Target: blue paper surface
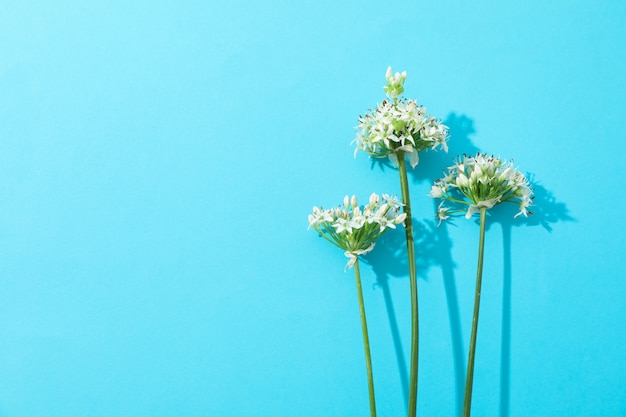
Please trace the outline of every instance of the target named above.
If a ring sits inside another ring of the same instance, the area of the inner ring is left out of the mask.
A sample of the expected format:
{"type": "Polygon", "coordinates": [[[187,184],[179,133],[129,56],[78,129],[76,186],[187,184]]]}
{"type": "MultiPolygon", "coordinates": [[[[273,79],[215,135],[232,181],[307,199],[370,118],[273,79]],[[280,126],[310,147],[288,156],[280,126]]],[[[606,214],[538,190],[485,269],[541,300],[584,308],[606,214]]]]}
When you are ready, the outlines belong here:
{"type": "MultiPolygon", "coordinates": [[[[617,1],[435,2],[227,2],[83,2],[69,0],[56,2],[4,2],[0,16],[0,417],[133,416],[362,416],[368,412],[366,376],[354,278],[343,254],[306,228],[312,206],[332,207],[354,193],[363,201],[373,192],[400,194],[397,169],[352,152],[357,118],[383,100],[386,66],[408,73],[404,92],[450,126],[450,153],[425,153],[410,177],[416,232],[420,313],[419,416],[457,416],[461,406],[472,310],[479,225],[462,217],[437,229],[429,187],[458,153],[485,152],[511,160],[532,178],[537,196],[533,217],[512,219],[515,209],[498,208],[489,219],[474,386],[473,416],[626,416],[626,323],[623,193],[626,183],[621,161],[626,150],[626,134],[622,122],[626,101],[626,3],[617,1]]],[[[406,415],[410,316],[408,276],[401,229],[387,235],[363,262],[362,272],[379,416],[406,415]]]]}

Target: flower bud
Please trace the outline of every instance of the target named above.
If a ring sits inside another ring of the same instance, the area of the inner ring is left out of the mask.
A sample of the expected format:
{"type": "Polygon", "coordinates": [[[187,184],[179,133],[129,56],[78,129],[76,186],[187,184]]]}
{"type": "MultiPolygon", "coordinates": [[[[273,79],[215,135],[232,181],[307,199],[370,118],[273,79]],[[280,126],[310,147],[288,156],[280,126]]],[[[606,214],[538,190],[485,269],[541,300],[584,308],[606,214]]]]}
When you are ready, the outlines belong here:
{"type": "Polygon", "coordinates": [[[469,181],[467,177],[463,173],[459,173],[458,177],[457,175],[456,185],[459,187],[463,186],[467,186],[469,185],[469,181]]]}
{"type": "Polygon", "coordinates": [[[431,191],[429,195],[429,196],[433,198],[441,198],[443,194],[441,187],[437,186],[438,185],[434,185],[431,187],[431,191]]]}

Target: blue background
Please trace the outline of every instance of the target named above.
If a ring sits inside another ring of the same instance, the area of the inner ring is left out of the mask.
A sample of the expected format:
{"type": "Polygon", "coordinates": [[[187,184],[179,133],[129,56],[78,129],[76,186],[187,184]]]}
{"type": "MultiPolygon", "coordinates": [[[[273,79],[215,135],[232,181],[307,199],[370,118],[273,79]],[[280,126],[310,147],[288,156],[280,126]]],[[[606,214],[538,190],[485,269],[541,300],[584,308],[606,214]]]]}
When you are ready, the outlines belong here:
{"type": "MultiPolygon", "coordinates": [[[[483,151],[511,159],[532,177],[538,199],[533,217],[511,220],[512,208],[498,208],[489,220],[473,402],[475,416],[626,416],[626,292],[623,219],[626,88],[626,3],[619,1],[395,1],[384,3],[317,1],[232,2],[3,1],[0,20],[0,416],[363,416],[368,412],[366,379],[354,278],[342,253],[306,229],[312,205],[334,206],[347,194],[399,193],[398,171],[361,153],[354,159],[351,143],[359,116],[382,100],[386,66],[408,71],[405,96],[416,99],[451,127],[450,153],[427,153],[410,177],[417,239],[421,332],[418,416],[457,415],[461,403],[472,309],[478,225],[462,218],[436,229],[433,202],[426,196],[433,181],[457,154],[483,151]]],[[[401,230],[386,235],[362,266],[379,416],[404,416],[410,331],[408,280],[401,230]]]]}

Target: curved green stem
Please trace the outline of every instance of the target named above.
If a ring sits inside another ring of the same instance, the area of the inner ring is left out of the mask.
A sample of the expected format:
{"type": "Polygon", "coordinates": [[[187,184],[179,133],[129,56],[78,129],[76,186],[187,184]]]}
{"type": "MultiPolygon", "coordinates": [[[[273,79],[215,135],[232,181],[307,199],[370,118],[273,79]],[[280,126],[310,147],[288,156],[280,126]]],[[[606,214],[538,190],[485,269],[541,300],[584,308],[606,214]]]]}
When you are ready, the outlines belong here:
{"type": "Polygon", "coordinates": [[[371,360],[369,341],[366,318],[360,275],[359,263],[357,258],[354,265],[355,276],[360,310],[360,314],[363,337],[368,381],[370,412],[370,417],[376,417],[376,412],[374,388],[373,374],[371,360]]]}
{"type": "Polygon", "coordinates": [[[474,364],[479,313],[483,265],[485,228],[487,207],[481,207],[480,212],[480,230],[477,273],[473,317],[469,351],[465,390],[465,394],[463,412],[463,417],[469,417],[471,409],[472,390],[473,384],[474,364]]]}
{"type": "Polygon", "coordinates": [[[408,417],[415,417],[416,413],[417,397],[419,337],[418,298],[416,275],[415,255],[413,235],[413,230],[411,209],[405,157],[403,152],[398,152],[397,156],[399,169],[402,198],[406,215],[405,224],[407,251],[410,281],[411,307],[411,330],[412,328],[411,347],[410,376],[409,392],[408,417]]]}

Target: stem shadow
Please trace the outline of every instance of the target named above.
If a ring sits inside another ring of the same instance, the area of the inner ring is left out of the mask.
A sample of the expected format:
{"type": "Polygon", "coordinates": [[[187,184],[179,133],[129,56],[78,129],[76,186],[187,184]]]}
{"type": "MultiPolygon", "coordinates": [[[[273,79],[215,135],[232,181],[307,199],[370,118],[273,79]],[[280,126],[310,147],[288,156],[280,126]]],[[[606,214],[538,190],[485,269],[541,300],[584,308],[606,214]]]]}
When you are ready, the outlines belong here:
{"type": "MultiPolygon", "coordinates": [[[[465,381],[465,359],[459,302],[456,284],[455,270],[455,264],[452,254],[453,243],[449,233],[449,223],[443,223],[437,227],[434,220],[431,223],[436,242],[433,253],[433,263],[441,269],[447,306],[453,359],[456,415],[462,415],[465,381]]],[[[474,154],[480,151],[471,138],[476,132],[473,120],[466,115],[453,112],[446,117],[444,122],[449,128],[450,137],[448,153],[440,152],[430,152],[420,163],[422,169],[414,170],[414,182],[426,181],[431,184],[441,177],[457,156],[463,154],[474,154]]],[[[435,218],[438,202],[433,199],[433,219],[435,218]]]]}
{"type": "Polygon", "coordinates": [[[570,214],[565,204],[556,200],[552,193],[539,183],[534,183],[533,175],[529,175],[535,196],[534,204],[531,208],[532,214],[526,218],[522,217],[513,218],[517,211],[517,206],[512,204],[500,204],[492,209],[487,224],[488,230],[494,224],[500,224],[502,232],[503,254],[502,310],[501,339],[500,374],[499,417],[506,417],[510,416],[511,342],[512,281],[512,227],[529,226],[534,227],[541,226],[550,234],[553,230],[553,224],[562,221],[576,221],[570,214]]]}
{"type": "MultiPolygon", "coordinates": [[[[408,262],[406,250],[405,232],[400,228],[384,234],[377,241],[375,250],[363,257],[363,261],[371,266],[377,278],[376,285],[382,289],[398,369],[405,407],[408,405],[409,382],[408,367],[404,354],[403,345],[396,316],[395,309],[388,282],[393,278],[408,278],[408,262]]],[[[430,262],[427,255],[430,245],[427,225],[413,218],[416,264],[416,276],[426,280],[426,272],[430,262]]]]}

